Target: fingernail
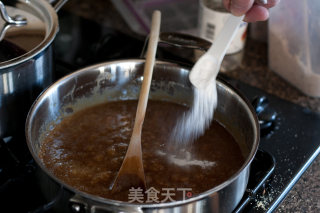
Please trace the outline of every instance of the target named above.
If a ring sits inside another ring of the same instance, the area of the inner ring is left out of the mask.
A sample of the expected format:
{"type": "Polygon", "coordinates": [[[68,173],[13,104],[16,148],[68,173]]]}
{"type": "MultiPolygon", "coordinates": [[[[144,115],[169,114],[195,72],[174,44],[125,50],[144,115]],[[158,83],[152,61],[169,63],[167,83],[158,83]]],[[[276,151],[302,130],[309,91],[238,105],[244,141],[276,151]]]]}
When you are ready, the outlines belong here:
{"type": "Polygon", "coordinates": [[[231,5],[230,10],[231,13],[236,16],[240,16],[243,15],[243,11],[242,13],[238,8],[236,8],[231,5]]]}

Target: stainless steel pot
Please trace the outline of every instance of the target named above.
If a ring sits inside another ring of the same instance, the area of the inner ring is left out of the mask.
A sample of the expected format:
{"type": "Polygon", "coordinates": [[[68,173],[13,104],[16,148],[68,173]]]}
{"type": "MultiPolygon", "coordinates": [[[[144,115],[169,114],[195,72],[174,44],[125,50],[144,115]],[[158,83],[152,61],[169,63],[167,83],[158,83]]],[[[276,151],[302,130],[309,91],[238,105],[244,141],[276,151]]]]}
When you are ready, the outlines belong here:
{"type": "Polygon", "coordinates": [[[32,103],[42,90],[52,83],[52,71],[53,67],[52,50],[51,44],[55,37],[58,30],[58,20],[56,12],[67,0],[60,0],[55,2],[54,7],[44,0],[16,0],[14,1],[0,1],[0,9],[1,13],[0,22],[0,138],[12,135],[23,134],[24,124],[27,113],[32,103]]]}
{"type": "MultiPolygon", "coordinates": [[[[192,212],[231,212],[243,196],[247,184],[251,162],[257,150],[259,139],[259,126],[254,110],[244,97],[221,80],[217,81],[218,105],[215,115],[215,119],[219,120],[236,138],[246,159],[242,167],[231,177],[221,184],[197,196],[187,200],[168,203],[154,204],[134,204],[107,199],[82,192],[64,183],[48,171],[39,157],[39,149],[43,135],[56,123],[65,117],[83,108],[103,102],[116,100],[137,99],[143,71],[144,60],[123,60],[95,65],[75,72],[63,78],[48,88],[34,103],[29,113],[26,124],[26,136],[29,149],[40,168],[53,180],[54,184],[49,184],[48,180],[43,184],[46,192],[50,195],[48,187],[58,188],[62,185],[66,190],[65,198],[63,202],[64,210],[69,209],[67,204],[71,204],[74,211],[97,212],[192,212]]],[[[188,78],[189,68],[176,64],[157,60],[154,72],[150,95],[150,99],[163,100],[186,104],[192,102],[192,88],[188,78]]]]}

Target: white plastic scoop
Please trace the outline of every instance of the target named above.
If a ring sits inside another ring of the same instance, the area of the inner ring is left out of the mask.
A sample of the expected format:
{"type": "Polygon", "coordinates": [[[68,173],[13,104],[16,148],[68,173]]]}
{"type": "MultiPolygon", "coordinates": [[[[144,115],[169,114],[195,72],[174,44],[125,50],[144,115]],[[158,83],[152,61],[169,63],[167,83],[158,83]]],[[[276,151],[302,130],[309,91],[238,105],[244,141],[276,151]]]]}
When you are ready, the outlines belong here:
{"type": "Polygon", "coordinates": [[[181,143],[187,143],[195,140],[202,135],[209,126],[213,118],[213,114],[217,104],[216,78],[220,69],[221,63],[230,44],[235,35],[238,28],[245,16],[238,17],[230,15],[223,28],[216,38],[207,52],[203,55],[200,58],[193,67],[189,76],[191,83],[195,86],[194,91],[194,100],[191,109],[183,115],[177,123],[171,137],[171,140],[181,143]]]}
{"type": "Polygon", "coordinates": [[[236,33],[239,26],[243,20],[244,16],[237,17],[232,15],[230,15],[223,28],[216,38],[207,52],[203,55],[200,58],[193,67],[189,76],[190,81],[196,88],[201,90],[207,88],[211,84],[213,80],[215,80],[218,73],[220,69],[221,63],[230,44],[236,33]]]}

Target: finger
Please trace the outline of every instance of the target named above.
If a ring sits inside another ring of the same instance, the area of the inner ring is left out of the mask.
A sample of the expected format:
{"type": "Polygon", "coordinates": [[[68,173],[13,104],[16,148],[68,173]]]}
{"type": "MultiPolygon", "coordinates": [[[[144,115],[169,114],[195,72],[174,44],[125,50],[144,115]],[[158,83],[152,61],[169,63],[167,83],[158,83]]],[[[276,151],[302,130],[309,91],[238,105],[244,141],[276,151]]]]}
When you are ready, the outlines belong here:
{"type": "Polygon", "coordinates": [[[267,8],[271,8],[278,4],[280,1],[281,0],[268,0],[268,3],[264,5],[263,6],[267,8]]]}
{"type": "Polygon", "coordinates": [[[269,13],[267,8],[263,6],[255,4],[246,14],[244,21],[248,22],[263,21],[267,20],[269,16],[269,13]]]}
{"type": "Polygon", "coordinates": [[[254,2],[254,0],[231,0],[229,4],[230,11],[233,15],[238,16],[240,16],[248,12],[249,10],[252,6],[254,2]]]}
{"type": "Polygon", "coordinates": [[[229,11],[230,11],[230,1],[232,0],[223,0],[224,7],[229,11]]]}

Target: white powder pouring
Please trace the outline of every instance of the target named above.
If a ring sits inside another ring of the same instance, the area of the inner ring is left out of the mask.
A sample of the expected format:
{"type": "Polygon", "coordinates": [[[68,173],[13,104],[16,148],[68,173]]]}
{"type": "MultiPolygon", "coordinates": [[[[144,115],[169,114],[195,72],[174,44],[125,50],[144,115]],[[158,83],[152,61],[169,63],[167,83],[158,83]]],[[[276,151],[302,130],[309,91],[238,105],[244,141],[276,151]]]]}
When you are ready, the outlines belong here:
{"type": "Polygon", "coordinates": [[[194,86],[194,92],[193,103],[190,109],[181,116],[178,120],[175,126],[171,135],[171,141],[182,144],[183,143],[189,143],[194,141],[201,136],[210,125],[212,121],[215,109],[217,105],[217,98],[216,79],[220,66],[220,64],[211,57],[212,56],[204,55],[200,59],[201,63],[198,63],[194,66],[190,75],[190,80],[194,86]],[[202,67],[196,67],[200,64],[202,67]]]}
{"type": "Polygon", "coordinates": [[[202,135],[212,122],[214,111],[217,105],[217,99],[216,78],[226,51],[235,35],[239,26],[245,16],[238,17],[230,15],[223,28],[214,41],[212,45],[206,53],[200,57],[200,58],[193,67],[189,76],[190,81],[194,86],[194,99],[190,110],[183,114],[181,118],[178,121],[171,135],[171,141],[181,144],[187,144],[194,141],[202,135]]]}

